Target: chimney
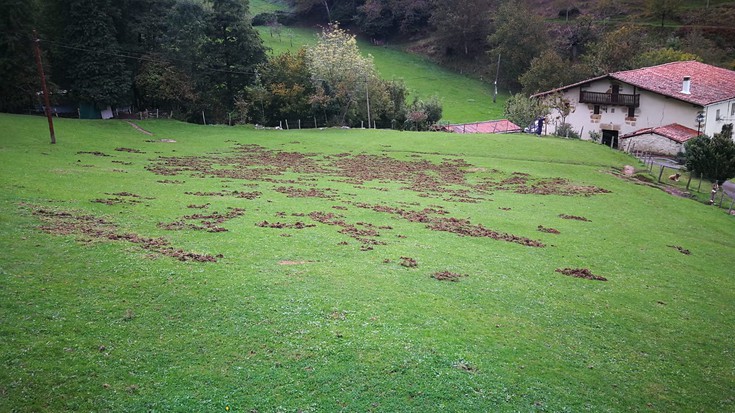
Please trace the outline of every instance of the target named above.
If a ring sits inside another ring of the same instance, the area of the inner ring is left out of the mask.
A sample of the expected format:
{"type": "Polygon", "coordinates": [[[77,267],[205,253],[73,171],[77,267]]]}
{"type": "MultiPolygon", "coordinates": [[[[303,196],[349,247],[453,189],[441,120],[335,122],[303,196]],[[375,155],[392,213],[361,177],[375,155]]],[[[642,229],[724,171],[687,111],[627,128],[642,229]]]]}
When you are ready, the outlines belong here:
{"type": "Polygon", "coordinates": [[[683,79],[682,88],[681,93],[686,94],[690,94],[691,78],[690,76],[685,76],[683,79]]]}

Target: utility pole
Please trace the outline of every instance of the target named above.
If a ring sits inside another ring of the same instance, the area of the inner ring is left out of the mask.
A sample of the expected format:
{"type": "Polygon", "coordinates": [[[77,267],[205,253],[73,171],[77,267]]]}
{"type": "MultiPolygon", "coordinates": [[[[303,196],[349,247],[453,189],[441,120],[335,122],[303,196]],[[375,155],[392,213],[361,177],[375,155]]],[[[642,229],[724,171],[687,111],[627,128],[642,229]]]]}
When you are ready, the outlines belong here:
{"type": "Polygon", "coordinates": [[[40,42],[35,28],[33,31],[33,39],[35,58],[42,85],[42,90],[44,97],[45,111],[48,121],[51,144],[55,144],[56,142],[50,103],[49,95],[47,87],[45,75],[42,64],[39,44],[40,42]]]}
{"type": "Polygon", "coordinates": [[[369,77],[368,79],[369,74],[366,74],[366,101],[367,109],[368,125],[368,129],[370,128],[371,122],[370,106],[369,95],[369,77]]]}
{"type": "Polygon", "coordinates": [[[494,83],[493,102],[494,103],[496,103],[496,97],[498,92],[497,89],[497,85],[499,76],[500,64],[501,55],[499,53],[496,71],[496,77],[494,83]]]}

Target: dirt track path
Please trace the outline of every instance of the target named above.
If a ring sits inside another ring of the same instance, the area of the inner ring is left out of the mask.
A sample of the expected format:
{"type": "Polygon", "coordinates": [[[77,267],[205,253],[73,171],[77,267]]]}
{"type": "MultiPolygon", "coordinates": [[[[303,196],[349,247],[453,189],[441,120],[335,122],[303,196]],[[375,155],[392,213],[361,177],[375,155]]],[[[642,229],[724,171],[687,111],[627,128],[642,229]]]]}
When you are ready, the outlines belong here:
{"type": "Polygon", "coordinates": [[[153,136],[153,133],[144,129],[133,122],[129,121],[127,122],[134,128],[140,132],[150,136],[153,136]]]}

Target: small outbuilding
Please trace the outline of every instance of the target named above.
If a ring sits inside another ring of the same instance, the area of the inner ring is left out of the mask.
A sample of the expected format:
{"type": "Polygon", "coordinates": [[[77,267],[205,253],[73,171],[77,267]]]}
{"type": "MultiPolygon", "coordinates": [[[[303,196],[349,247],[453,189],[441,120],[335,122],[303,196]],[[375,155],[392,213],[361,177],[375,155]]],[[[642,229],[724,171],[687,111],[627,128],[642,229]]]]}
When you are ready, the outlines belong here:
{"type": "Polygon", "coordinates": [[[678,153],[684,151],[684,144],[689,140],[697,136],[698,132],[695,130],[679,124],[675,123],[658,127],[641,129],[631,133],[624,135],[620,138],[621,142],[621,147],[628,152],[641,151],[659,155],[674,156],[678,153]]]}

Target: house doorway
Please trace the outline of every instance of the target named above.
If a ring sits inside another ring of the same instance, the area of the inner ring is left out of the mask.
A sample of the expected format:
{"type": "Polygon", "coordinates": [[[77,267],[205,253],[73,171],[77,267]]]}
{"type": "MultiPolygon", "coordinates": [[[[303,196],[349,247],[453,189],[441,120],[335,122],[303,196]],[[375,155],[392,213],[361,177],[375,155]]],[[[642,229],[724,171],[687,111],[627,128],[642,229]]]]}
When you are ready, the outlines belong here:
{"type": "Polygon", "coordinates": [[[602,139],[601,143],[614,149],[618,149],[618,145],[619,143],[618,138],[619,132],[612,130],[608,130],[602,129],[602,139]]]}

